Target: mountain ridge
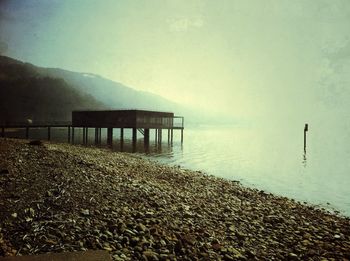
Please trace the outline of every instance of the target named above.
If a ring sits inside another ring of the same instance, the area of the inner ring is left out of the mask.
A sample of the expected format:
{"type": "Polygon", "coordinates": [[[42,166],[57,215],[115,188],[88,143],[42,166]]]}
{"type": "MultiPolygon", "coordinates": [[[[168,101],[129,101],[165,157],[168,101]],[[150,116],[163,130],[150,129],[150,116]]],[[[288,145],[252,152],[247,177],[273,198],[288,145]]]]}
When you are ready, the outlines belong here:
{"type": "Polygon", "coordinates": [[[0,56],[0,81],[1,85],[0,92],[1,96],[0,101],[0,121],[4,122],[15,121],[22,121],[28,118],[33,118],[39,120],[70,120],[71,110],[84,109],[138,109],[171,111],[181,107],[174,103],[154,94],[135,90],[118,82],[113,81],[96,74],[84,72],[75,72],[59,68],[50,68],[40,67],[27,62],[23,62],[6,56],[0,56]]]}
{"type": "MultiPolygon", "coordinates": [[[[0,56],[0,65],[5,60],[7,64],[13,64],[26,66],[30,70],[34,73],[41,77],[46,76],[54,78],[62,78],[74,87],[78,88],[90,94],[89,91],[92,92],[90,84],[85,78],[92,80],[99,81],[99,85],[98,88],[107,87],[109,91],[115,92],[116,90],[121,91],[126,91],[138,96],[141,95],[145,95],[152,98],[157,100],[158,103],[162,103],[167,102],[167,107],[172,106],[180,106],[174,102],[153,93],[144,91],[140,91],[116,81],[109,79],[97,74],[89,72],[81,72],[73,71],[55,67],[43,67],[37,66],[31,63],[25,62],[6,56],[0,56]],[[79,77],[81,82],[77,82],[79,77]],[[83,82],[84,86],[81,86],[83,82]]],[[[131,107],[139,107],[141,102],[142,105],[144,102],[138,100],[138,102],[133,102],[129,100],[131,107]]],[[[112,107],[115,105],[113,103],[108,101],[108,98],[104,97],[103,102],[112,107]]],[[[96,95],[98,100],[102,96],[97,93],[91,93],[96,95]]]]}
{"type": "Polygon", "coordinates": [[[119,82],[114,81],[94,73],[86,72],[76,72],[60,68],[49,68],[41,67],[6,56],[0,55],[0,122],[7,122],[13,120],[20,121],[28,117],[37,118],[41,120],[63,121],[71,121],[71,110],[132,109],[151,110],[171,112],[185,117],[187,123],[202,124],[236,124],[237,120],[233,117],[228,117],[222,114],[215,113],[210,107],[192,108],[174,102],[153,93],[134,89],[119,82]],[[56,98],[46,89],[42,86],[46,84],[47,89],[50,84],[62,91],[55,91],[56,98]],[[46,96],[32,94],[43,90],[46,96]],[[47,99],[53,101],[53,103],[47,103],[47,99]],[[23,88],[29,84],[29,89],[23,88]]]}

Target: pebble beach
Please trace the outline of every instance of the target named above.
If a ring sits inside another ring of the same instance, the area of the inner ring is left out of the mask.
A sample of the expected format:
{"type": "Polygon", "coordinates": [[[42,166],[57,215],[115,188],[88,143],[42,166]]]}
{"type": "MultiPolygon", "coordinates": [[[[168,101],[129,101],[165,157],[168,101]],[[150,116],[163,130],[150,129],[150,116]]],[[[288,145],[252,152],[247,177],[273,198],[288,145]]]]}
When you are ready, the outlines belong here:
{"type": "Polygon", "coordinates": [[[31,255],[52,252],[81,251],[102,249],[108,251],[113,260],[350,260],[350,219],[288,198],[277,196],[260,190],[242,186],[239,182],[222,179],[199,172],[183,169],[177,166],[168,166],[127,153],[113,152],[107,149],[56,143],[0,138],[0,256],[31,255]]]}

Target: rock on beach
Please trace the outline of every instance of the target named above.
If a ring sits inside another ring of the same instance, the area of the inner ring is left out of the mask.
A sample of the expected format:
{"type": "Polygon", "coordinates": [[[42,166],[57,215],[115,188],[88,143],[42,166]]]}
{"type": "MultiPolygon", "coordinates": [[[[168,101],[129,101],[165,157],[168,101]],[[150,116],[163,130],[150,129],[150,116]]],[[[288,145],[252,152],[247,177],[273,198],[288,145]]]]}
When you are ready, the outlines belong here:
{"type": "Polygon", "coordinates": [[[0,138],[0,256],[42,254],[40,253],[106,249],[114,260],[350,260],[350,221],[348,217],[344,217],[289,199],[242,186],[239,183],[175,167],[161,165],[131,154],[112,152],[106,149],[43,142],[38,146],[33,146],[24,140],[0,138]]]}

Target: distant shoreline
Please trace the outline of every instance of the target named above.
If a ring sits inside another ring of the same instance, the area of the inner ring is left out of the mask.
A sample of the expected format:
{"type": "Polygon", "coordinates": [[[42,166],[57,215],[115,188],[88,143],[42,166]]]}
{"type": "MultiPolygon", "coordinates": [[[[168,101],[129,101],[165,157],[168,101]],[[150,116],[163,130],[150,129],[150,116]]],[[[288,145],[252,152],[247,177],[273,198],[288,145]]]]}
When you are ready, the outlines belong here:
{"type": "Polygon", "coordinates": [[[337,259],[350,258],[350,218],[340,216],[285,198],[242,186],[235,182],[176,167],[165,166],[127,153],[111,152],[105,149],[44,142],[43,145],[31,145],[25,140],[1,138],[0,143],[0,222],[0,255],[21,255],[93,249],[104,249],[109,251],[114,260],[191,260],[197,258],[216,260],[284,259],[333,258],[337,259]]]}

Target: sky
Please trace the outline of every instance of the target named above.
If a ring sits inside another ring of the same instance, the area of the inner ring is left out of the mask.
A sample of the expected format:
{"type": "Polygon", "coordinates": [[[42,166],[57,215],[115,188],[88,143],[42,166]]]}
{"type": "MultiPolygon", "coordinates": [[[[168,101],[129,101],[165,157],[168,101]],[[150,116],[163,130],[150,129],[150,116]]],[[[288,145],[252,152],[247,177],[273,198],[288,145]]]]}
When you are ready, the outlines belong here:
{"type": "Polygon", "coordinates": [[[326,122],[329,126],[350,117],[350,73],[350,0],[263,0],[101,0],[0,0],[0,53],[40,66],[62,68],[74,71],[95,73],[139,90],[148,91],[178,102],[243,119],[251,119],[282,124],[311,122],[317,125],[326,122]]]}

